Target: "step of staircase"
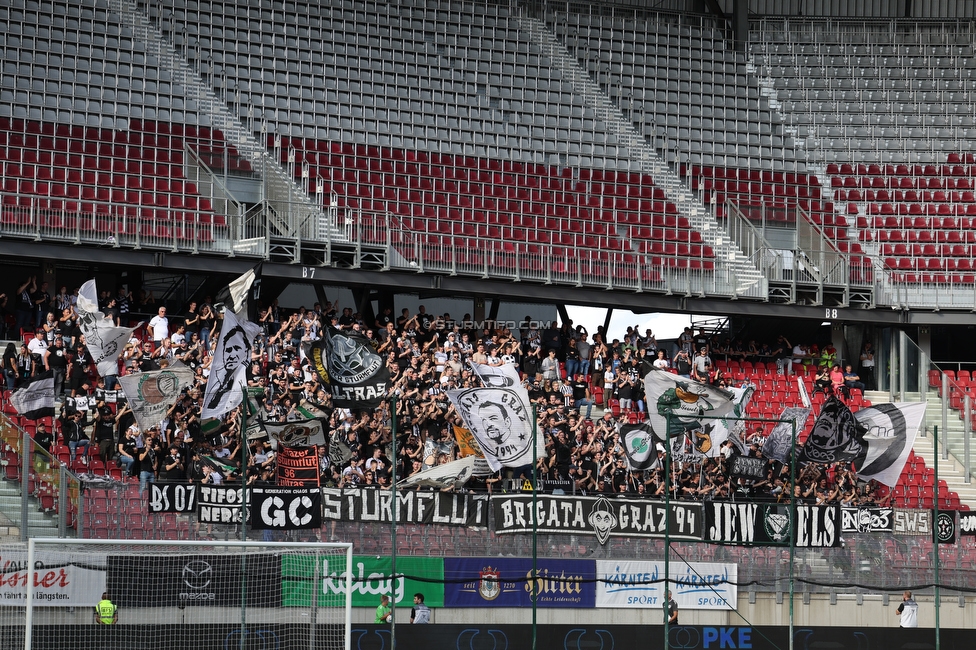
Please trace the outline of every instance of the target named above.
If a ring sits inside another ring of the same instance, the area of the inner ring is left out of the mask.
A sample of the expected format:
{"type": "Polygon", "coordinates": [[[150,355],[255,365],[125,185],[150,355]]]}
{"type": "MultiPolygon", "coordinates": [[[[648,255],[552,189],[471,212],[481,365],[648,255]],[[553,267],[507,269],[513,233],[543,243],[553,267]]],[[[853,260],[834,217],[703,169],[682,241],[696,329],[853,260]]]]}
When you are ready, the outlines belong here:
{"type": "MultiPolygon", "coordinates": [[[[971,477],[967,480],[962,452],[965,426],[955,409],[949,409],[947,420],[947,432],[942,430],[942,401],[936,392],[927,393],[927,402],[925,435],[917,438],[914,447],[914,452],[925,460],[926,466],[935,467],[937,463],[938,478],[946,481],[951,491],[956,491],[962,501],[976,510],[976,484],[971,477]],[[934,436],[938,429],[939,447],[936,452],[934,436]],[[948,454],[942,447],[947,434],[948,440],[948,454]]],[[[976,456],[976,442],[971,449],[976,456]]]]}
{"type": "MultiPolygon", "coordinates": [[[[22,515],[20,485],[14,481],[1,480],[0,485],[0,540],[20,540],[22,515]]],[[[56,515],[42,512],[40,508],[40,501],[33,497],[28,497],[28,535],[32,537],[58,537],[58,521],[56,515]]]]}
{"type": "MultiPolygon", "coordinates": [[[[906,394],[904,401],[925,401],[927,405],[924,423],[915,441],[913,448],[916,455],[922,457],[927,467],[937,468],[939,479],[946,481],[950,491],[957,492],[961,502],[976,510],[976,483],[967,483],[963,464],[951,454],[944,458],[940,447],[937,464],[933,438],[936,425],[940,432],[940,446],[942,435],[942,402],[937,393],[929,392],[923,394],[906,394]]],[[[962,439],[963,425],[955,410],[950,409],[948,420],[948,432],[951,448],[962,448],[962,439]]],[[[866,391],[863,396],[873,404],[891,402],[890,394],[884,391],[866,391]]]]}

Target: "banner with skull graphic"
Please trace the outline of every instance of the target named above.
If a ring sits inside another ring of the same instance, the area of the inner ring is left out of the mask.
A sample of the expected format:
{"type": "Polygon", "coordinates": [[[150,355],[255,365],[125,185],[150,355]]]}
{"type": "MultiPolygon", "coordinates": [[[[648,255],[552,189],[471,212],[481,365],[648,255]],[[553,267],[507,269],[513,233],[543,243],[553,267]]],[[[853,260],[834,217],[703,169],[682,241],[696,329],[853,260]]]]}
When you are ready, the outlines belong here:
{"type": "Polygon", "coordinates": [[[328,384],[334,406],[344,408],[377,408],[386,396],[390,377],[389,372],[382,357],[376,353],[368,339],[357,331],[342,331],[329,325],[321,339],[308,348],[313,365],[321,380],[328,384]]]}

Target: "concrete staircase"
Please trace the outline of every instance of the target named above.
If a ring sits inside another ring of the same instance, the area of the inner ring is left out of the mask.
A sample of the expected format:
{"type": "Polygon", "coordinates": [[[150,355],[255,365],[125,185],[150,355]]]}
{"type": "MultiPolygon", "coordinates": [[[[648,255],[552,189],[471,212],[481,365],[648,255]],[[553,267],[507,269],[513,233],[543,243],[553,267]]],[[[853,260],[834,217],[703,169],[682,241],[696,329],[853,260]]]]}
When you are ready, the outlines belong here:
{"type": "MultiPolygon", "coordinates": [[[[948,415],[948,446],[951,451],[946,459],[942,447],[943,434],[942,427],[942,400],[936,391],[928,391],[926,395],[926,414],[924,432],[924,438],[921,432],[914,445],[914,452],[924,459],[927,467],[937,467],[939,479],[947,482],[950,490],[958,494],[962,503],[969,505],[971,509],[976,509],[976,483],[971,479],[967,483],[962,458],[962,453],[964,442],[964,425],[957,410],[950,408],[948,415]],[[933,438],[936,426],[939,431],[939,453],[935,451],[933,438]]],[[[976,441],[971,441],[973,454],[976,455],[976,441]]]]}
{"type": "Polygon", "coordinates": [[[729,289],[737,295],[754,294],[766,295],[765,279],[746,254],[728,237],[714,215],[703,206],[699,198],[634,127],[630,119],[624,115],[617,104],[593,79],[544,21],[527,14],[517,15],[518,23],[562,78],[571,83],[574,91],[606,126],[608,133],[614,135],[619,145],[628,151],[631,159],[639,164],[642,172],[651,175],[655,186],[661,188],[666,196],[701,234],[706,243],[714,248],[717,259],[730,269],[729,289]]]}
{"type": "MultiPolygon", "coordinates": [[[[0,484],[0,540],[7,541],[20,541],[21,537],[22,501],[20,484],[14,481],[2,480],[0,484]]],[[[33,497],[28,497],[28,537],[58,537],[58,522],[57,515],[45,513],[41,510],[40,501],[33,497]]]]}

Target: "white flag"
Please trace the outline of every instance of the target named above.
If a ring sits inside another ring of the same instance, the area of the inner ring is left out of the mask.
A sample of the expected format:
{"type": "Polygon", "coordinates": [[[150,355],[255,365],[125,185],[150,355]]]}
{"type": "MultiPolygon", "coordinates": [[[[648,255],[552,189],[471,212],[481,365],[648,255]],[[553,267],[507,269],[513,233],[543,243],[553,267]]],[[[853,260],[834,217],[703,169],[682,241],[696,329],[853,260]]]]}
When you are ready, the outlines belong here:
{"type": "Polygon", "coordinates": [[[491,469],[496,472],[503,467],[518,467],[534,463],[536,455],[533,451],[533,414],[527,391],[520,385],[502,388],[473,388],[445,391],[466,425],[478,442],[491,469]]]}
{"type": "Polygon", "coordinates": [[[253,339],[260,330],[256,325],[245,320],[240,322],[232,310],[224,310],[223,321],[212,363],[201,412],[201,419],[218,418],[229,412],[241,403],[246,382],[246,371],[251,358],[253,339]]]}
{"type": "Polygon", "coordinates": [[[44,417],[53,416],[55,411],[54,381],[52,372],[48,371],[37,375],[23,383],[10,397],[11,404],[20,415],[27,419],[34,420],[44,417]]]}
{"type": "Polygon", "coordinates": [[[496,387],[501,388],[518,386],[522,383],[517,368],[512,364],[505,364],[498,366],[493,366],[471,362],[471,368],[480,379],[485,387],[496,387]]]}
{"type": "Polygon", "coordinates": [[[133,414],[142,430],[157,426],[161,423],[166,414],[179,397],[184,388],[192,386],[194,382],[194,371],[182,365],[157,370],[121,376],[119,380],[133,414]]]}
{"type": "Polygon", "coordinates": [[[106,319],[103,313],[98,310],[96,283],[94,279],[84,283],[80,289],[76,307],[78,314],[78,325],[85,337],[86,346],[96,365],[98,374],[103,377],[118,375],[118,359],[133,332],[141,323],[135,327],[117,327],[112,320],[106,319]]]}
{"type": "Polygon", "coordinates": [[[457,460],[432,467],[413,474],[398,483],[397,488],[412,486],[416,487],[427,486],[437,488],[450,488],[463,486],[471,476],[487,476],[493,474],[485,459],[469,456],[457,460]]]}
{"type": "Polygon", "coordinates": [[[707,385],[660,370],[652,370],[643,381],[647,400],[648,420],[658,440],[670,440],[675,445],[682,444],[686,436],[698,455],[714,455],[719,445],[712,445],[712,433],[716,432],[716,438],[728,438],[729,430],[727,426],[723,426],[719,417],[732,413],[736,407],[735,395],[730,391],[707,385]],[[716,450],[711,454],[713,446],[716,450]]]}

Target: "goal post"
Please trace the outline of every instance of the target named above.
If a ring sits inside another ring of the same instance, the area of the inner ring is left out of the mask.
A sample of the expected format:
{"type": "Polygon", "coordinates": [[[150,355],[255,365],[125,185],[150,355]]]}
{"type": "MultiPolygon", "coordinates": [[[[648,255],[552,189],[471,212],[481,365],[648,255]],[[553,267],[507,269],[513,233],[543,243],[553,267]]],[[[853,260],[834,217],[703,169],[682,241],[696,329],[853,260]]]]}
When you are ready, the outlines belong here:
{"type": "Polygon", "coordinates": [[[8,552],[2,574],[5,586],[0,591],[0,605],[24,608],[24,650],[184,650],[191,648],[223,650],[351,650],[352,580],[352,544],[231,541],[150,541],[30,538],[18,564],[8,552]],[[324,589],[322,576],[337,575],[345,577],[345,590],[324,589]],[[11,569],[23,569],[20,573],[10,574],[11,569]],[[27,567],[34,567],[29,580],[27,567]]]}

